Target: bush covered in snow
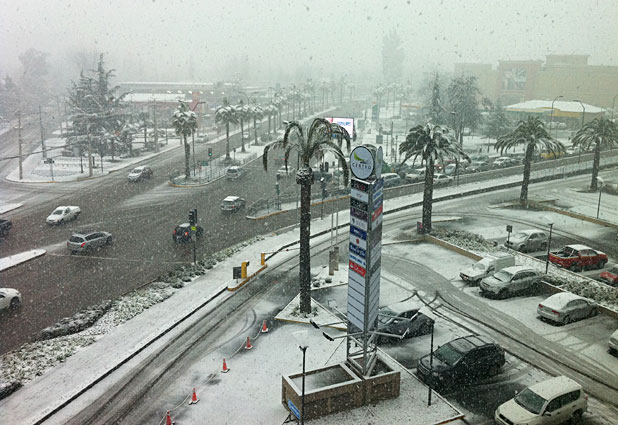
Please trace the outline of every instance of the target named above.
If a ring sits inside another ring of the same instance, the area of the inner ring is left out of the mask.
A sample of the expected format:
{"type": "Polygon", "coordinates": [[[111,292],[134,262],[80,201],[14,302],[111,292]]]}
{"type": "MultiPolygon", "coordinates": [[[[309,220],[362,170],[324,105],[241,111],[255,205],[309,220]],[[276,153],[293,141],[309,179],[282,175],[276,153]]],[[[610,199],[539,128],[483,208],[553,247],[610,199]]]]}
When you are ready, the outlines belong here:
{"type": "Polygon", "coordinates": [[[432,230],[431,235],[455,245],[468,250],[486,252],[490,250],[496,250],[495,244],[486,240],[481,236],[476,234],[465,231],[447,229],[434,227],[432,230]]]}
{"type": "Polygon", "coordinates": [[[112,302],[107,300],[95,306],[89,307],[79,312],[72,317],[64,318],[54,325],[43,329],[40,334],[39,339],[44,340],[55,338],[61,336],[73,334],[81,331],[91,326],[110,309],[112,302]]]}

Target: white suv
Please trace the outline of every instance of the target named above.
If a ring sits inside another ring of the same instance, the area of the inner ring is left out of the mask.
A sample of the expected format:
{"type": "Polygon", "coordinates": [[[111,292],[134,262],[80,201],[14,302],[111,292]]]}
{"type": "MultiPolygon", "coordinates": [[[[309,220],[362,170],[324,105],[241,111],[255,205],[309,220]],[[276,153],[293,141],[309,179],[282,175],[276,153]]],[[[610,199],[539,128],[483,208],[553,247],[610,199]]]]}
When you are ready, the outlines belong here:
{"type": "Polygon", "coordinates": [[[501,405],[496,409],[494,417],[496,423],[502,425],[519,425],[526,424],[530,425],[561,424],[570,420],[574,423],[579,423],[583,414],[587,409],[587,396],[584,392],[581,385],[566,376],[559,376],[536,384],[523,390],[514,398],[501,405]]]}

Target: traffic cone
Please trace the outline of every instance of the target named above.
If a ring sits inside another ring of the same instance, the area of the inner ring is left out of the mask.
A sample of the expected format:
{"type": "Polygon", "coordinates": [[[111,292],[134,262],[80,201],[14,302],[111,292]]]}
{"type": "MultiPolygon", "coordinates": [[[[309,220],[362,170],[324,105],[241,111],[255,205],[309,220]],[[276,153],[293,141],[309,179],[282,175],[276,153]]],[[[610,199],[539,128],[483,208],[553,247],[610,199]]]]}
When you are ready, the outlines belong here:
{"type": "Polygon", "coordinates": [[[165,425],[172,425],[175,423],[173,422],[172,422],[170,414],[170,413],[169,409],[166,414],[166,420],[165,425]]]}
{"type": "Polygon", "coordinates": [[[196,404],[200,401],[199,400],[197,397],[195,388],[193,388],[193,391],[191,400],[189,404],[192,405],[192,404],[196,404]]]}
{"type": "Polygon", "coordinates": [[[252,344],[251,343],[250,338],[248,335],[245,346],[245,350],[249,350],[253,348],[252,344]]]}
{"type": "Polygon", "coordinates": [[[266,320],[263,320],[263,322],[261,330],[262,333],[268,333],[269,331],[269,329],[268,329],[266,320]]]}
{"type": "Polygon", "coordinates": [[[222,373],[226,373],[230,371],[230,370],[227,366],[225,358],[223,360],[223,364],[222,373]]]}

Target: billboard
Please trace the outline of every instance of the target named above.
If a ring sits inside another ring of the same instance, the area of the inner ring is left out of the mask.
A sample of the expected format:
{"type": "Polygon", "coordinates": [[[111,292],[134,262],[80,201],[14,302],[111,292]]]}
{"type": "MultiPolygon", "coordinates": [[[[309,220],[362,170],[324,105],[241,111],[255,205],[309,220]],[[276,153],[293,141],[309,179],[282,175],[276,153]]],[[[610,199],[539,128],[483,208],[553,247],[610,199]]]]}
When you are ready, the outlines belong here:
{"type": "Polygon", "coordinates": [[[352,139],[354,134],[354,119],[352,118],[326,118],[329,122],[338,124],[342,127],[346,129],[349,135],[350,139],[352,139]]]}

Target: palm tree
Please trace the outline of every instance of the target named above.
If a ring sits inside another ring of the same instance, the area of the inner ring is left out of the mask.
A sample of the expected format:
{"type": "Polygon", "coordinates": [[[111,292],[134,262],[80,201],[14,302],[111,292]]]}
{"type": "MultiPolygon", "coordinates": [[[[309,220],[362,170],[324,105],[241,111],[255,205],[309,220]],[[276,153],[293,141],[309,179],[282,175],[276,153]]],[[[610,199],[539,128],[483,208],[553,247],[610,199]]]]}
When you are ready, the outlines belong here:
{"type": "Polygon", "coordinates": [[[593,192],[597,190],[597,179],[599,170],[601,149],[606,148],[614,148],[618,146],[618,124],[605,117],[601,117],[587,123],[576,133],[572,140],[573,146],[585,151],[590,149],[594,144],[594,155],[592,173],[592,178],[590,188],[593,192]]]}
{"type": "Polygon", "coordinates": [[[225,161],[229,162],[231,159],[229,152],[230,152],[229,134],[229,127],[230,123],[234,124],[239,120],[237,120],[235,108],[229,105],[227,98],[223,98],[223,105],[216,108],[215,113],[215,122],[220,123],[224,123],[226,127],[226,156],[225,161]]]}
{"type": "Polygon", "coordinates": [[[283,139],[265,146],[263,156],[263,167],[267,170],[268,152],[273,149],[283,149],[286,169],[291,152],[296,150],[299,157],[299,169],[296,176],[296,181],[300,186],[301,190],[300,241],[300,260],[299,269],[300,291],[300,312],[306,314],[311,313],[311,306],[310,287],[311,283],[310,268],[310,234],[311,212],[311,186],[313,182],[313,173],[310,165],[312,158],[322,158],[327,151],[334,154],[344,172],[344,180],[347,185],[348,173],[346,158],[339,145],[333,141],[332,135],[337,135],[340,141],[345,139],[348,152],[350,148],[350,139],[347,133],[341,126],[332,123],[322,118],[315,118],[310,126],[306,138],[302,125],[294,121],[287,123],[283,139]]]}
{"type": "Polygon", "coordinates": [[[186,102],[180,101],[180,104],[175,112],[174,111],[172,122],[174,128],[177,135],[181,135],[183,137],[185,150],[185,177],[188,181],[190,177],[190,167],[189,165],[190,149],[187,139],[187,137],[193,134],[197,129],[197,121],[196,114],[190,110],[186,102]]]}
{"type": "Polygon", "coordinates": [[[524,165],[524,171],[520,197],[520,203],[523,205],[527,203],[528,189],[530,178],[532,158],[535,150],[545,150],[551,152],[556,158],[558,153],[564,152],[564,145],[558,141],[552,138],[545,128],[544,124],[538,117],[528,116],[527,120],[520,120],[515,130],[505,135],[499,137],[494,148],[502,153],[522,144],[525,148],[524,165]]]}
{"type": "Polygon", "coordinates": [[[244,122],[249,120],[251,117],[251,112],[250,107],[244,104],[242,100],[241,100],[239,105],[237,105],[234,107],[237,120],[241,121],[240,122],[241,132],[241,151],[245,153],[244,138],[244,122]]]}
{"type": "Polygon", "coordinates": [[[262,120],[264,113],[263,109],[259,106],[257,105],[250,108],[250,116],[253,120],[254,134],[254,139],[256,146],[258,142],[257,134],[256,121],[258,120],[262,120]]]}
{"type": "Polygon", "coordinates": [[[425,176],[422,217],[423,232],[427,233],[431,232],[432,222],[433,185],[434,173],[434,164],[436,161],[443,162],[444,158],[454,158],[458,160],[462,157],[468,160],[468,157],[463,150],[452,134],[452,130],[446,126],[438,125],[429,122],[425,124],[420,124],[410,129],[405,140],[399,147],[400,154],[404,155],[402,165],[409,159],[413,157],[415,162],[420,156],[421,164],[425,166],[425,176]]]}

